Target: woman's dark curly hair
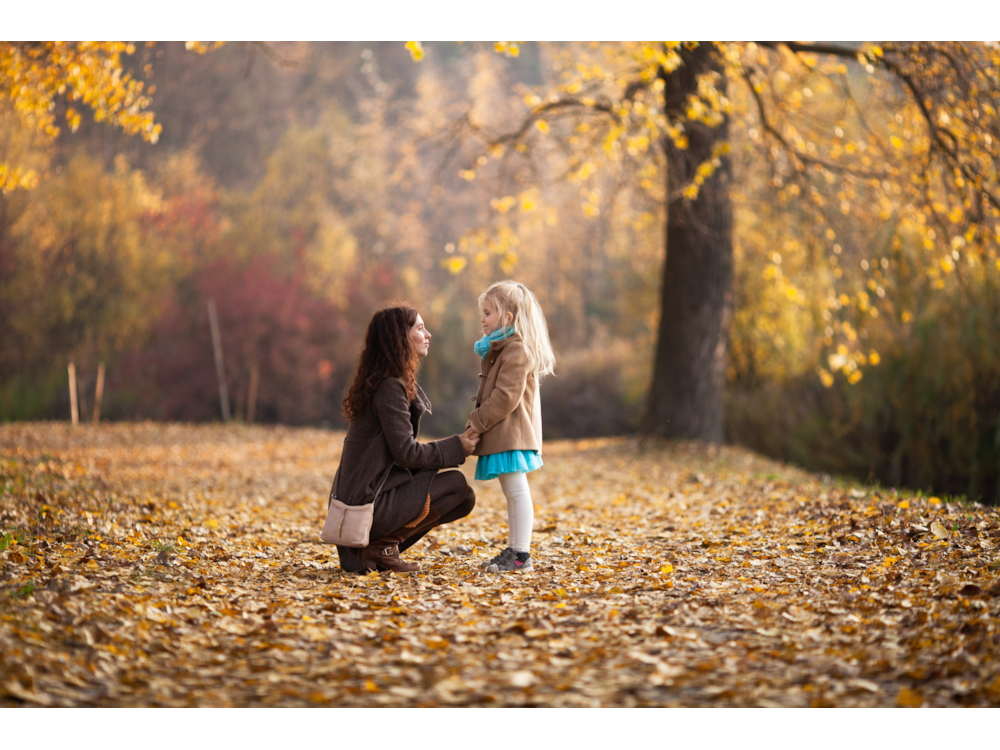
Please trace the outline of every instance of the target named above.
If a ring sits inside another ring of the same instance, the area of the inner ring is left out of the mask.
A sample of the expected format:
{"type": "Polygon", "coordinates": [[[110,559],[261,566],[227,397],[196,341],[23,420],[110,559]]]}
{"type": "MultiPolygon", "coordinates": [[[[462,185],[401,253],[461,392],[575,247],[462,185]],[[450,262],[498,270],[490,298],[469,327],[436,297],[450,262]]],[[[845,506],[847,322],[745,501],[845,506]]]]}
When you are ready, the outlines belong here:
{"type": "Polygon", "coordinates": [[[419,359],[409,340],[409,331],[416,322],[418,312],[407,304],[383,308],[375,313],[367,328],[364,347],[359,359],[358,367],[342,403],[342,415],[348,423],[354,422],[370,405],[372,397],[378,386],[387,378],[394,377],[402,381],[411,400],[416,396],[416,372],[419,359]]]}

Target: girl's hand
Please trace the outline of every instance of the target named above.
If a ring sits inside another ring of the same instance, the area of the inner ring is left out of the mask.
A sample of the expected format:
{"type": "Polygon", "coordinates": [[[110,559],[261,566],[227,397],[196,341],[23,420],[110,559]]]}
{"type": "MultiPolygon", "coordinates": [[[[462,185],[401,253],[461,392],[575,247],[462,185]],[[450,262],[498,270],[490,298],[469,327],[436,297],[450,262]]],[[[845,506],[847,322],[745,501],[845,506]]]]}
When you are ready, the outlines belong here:
{"type": "Polygon", "coordinates": [[[470,427],[460,435],[460,437],[466,457],[467,456],[471,455],[480,440],[480,435],[470,427]]]}

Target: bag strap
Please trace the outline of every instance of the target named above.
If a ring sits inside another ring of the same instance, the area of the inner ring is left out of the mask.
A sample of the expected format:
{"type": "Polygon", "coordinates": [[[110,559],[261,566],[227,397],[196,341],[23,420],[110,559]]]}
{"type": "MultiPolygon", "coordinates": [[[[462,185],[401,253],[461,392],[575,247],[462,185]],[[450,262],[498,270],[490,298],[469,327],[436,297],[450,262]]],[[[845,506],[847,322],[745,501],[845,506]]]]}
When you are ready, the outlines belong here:
{"type": "MultiPolygon", "coordinates": [[[[392,469],[395,464],[394,460],[390,462],[384,471],[372,502],[372,506],[377,501],[392,469]]],[[[338,499],[338,489],[340,472],[342,464],[336,470],[333,486],[333,490],[328,501],[328,509],[334,499],[338,499]]]]}
{"type": "Polygon", "coordinates": [[[386,468],[372,502],[373,506],[378,499],[392,469],[395,464],[392,460],[386,468]]]}

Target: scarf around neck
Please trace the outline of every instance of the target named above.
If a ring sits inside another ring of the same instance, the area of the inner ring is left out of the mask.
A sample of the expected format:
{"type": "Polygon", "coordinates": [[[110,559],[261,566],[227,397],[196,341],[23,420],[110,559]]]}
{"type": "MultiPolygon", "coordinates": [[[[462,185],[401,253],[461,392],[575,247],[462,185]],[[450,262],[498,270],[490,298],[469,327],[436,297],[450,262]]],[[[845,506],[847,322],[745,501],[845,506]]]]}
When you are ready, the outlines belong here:
{"type": "Polygon", "coordinates": [[[482,360],[486,356],[493,341],[509,338],[517,333],[511,325],[504,329],[499,329],[488,335],[485,335],[474,344],[474,349],[476,353],[482,360]]]}

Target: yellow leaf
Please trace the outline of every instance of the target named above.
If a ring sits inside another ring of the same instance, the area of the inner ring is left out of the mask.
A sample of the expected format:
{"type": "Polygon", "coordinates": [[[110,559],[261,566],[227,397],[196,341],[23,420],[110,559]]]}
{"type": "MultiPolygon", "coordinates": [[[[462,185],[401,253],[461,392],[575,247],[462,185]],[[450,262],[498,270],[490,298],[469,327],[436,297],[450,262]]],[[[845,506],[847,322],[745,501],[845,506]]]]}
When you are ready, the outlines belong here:
{"type": "Polygon", "coordinates": [[[550,128],[547,122],[543,120],[539,120],[535,122],[535,126],[540,132],[545,133],[549,132],[550,128]]]}
{"type": "Polygon", "coordinates": [[[662,565],[660,571],[661,575],[671,573],[673,572],[673,568],[672,564],[668,564],[662,565]]]}
{"type": "Polygon", "coordinates": [[[468,260],[462,256],[455,256],[441,260],[441,265],[453,274],[458,274],[466,267],[468,260]]]}
{"type": "Polygon", "coordinates": [[[899,502],[897,506],[900,509],[908,509],[910,508],[910,504],[909,500],[904,500],[900,502],[899,502]]]}
{"type": "Polygon", "coordinates": [[[519,57],[519,42],[498,41],[494,43],[494,48],[496,52],[507,55],[509,57],[519,57]]]}
{"type": "Polygon", "coordinates": [[[942,502],[940,498],[936,497],[930,497],[928,500],[929,503],[933,505],[938,505],[942,504],[942,502]]]}
{"type": "Polygon", "coordinates": [[[424,55],[424,51],[420,41],[409,41],[405,43],[405,48],[410,51],[411,57],[414,61],[419,61],[423,59],[424,55]]]}
{"type": "Polygon", "coordinates": [[[919,693],[909,688],[902,688],[899,693],[896,700],[898,706],[915,708],[923,706],[923,700],[919,693]]]}
{"type": "Polygon", "coordinates": [[[893,147],[897,149],[902,149],[904,144],[902,140],[894,135],[890,137],[890,141],[893,147]]]}

